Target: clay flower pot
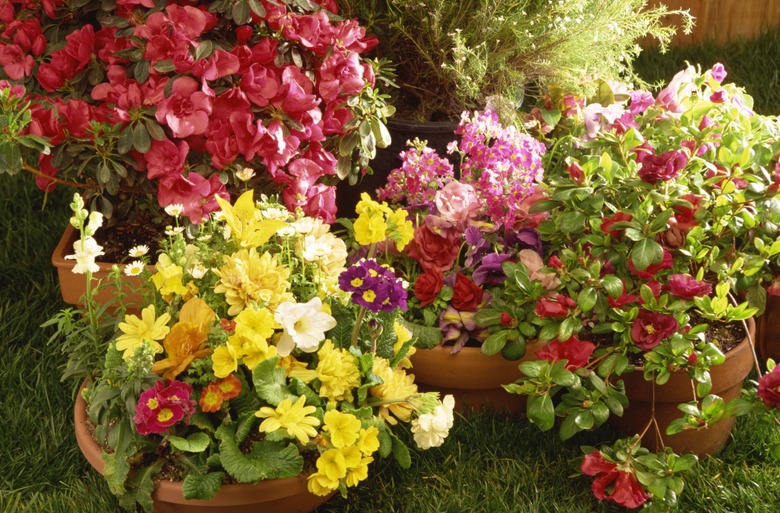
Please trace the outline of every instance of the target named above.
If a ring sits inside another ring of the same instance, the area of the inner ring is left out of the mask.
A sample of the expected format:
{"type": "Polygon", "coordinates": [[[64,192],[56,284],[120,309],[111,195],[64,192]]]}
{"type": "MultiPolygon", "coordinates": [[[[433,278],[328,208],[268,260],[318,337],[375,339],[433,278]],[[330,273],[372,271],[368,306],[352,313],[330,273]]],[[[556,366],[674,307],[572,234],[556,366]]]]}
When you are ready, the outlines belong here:
{"type": "MultiPolygon", "coordinates": [[[[75,264],[75,260],[65,260],[65,256],[73,253],[73,245],[79,235],[73,226],[68,224],[52,255],[52,264],[57,270],[62,297],[65,303],[72,305],[78,305],[86,290],[86,274],[74,274],[72,270],[75,264]]],[[[123,286],[122,290],[127,296],[124,302],[140,304],[142,299],[141,295],[133,292],[141,287],[141,278],[122,275],[123,286]]],[[[108,276],[114,263],[97,262],[100,268],[99,272],[93,273],[93,284],[100,280],[104,283],[108,283],[108,276]]],[[[96,295],[97,302],[101,304],[116,296],[117,292],[116,288],[111,285],[100,289],[96,295]]],[[[154,272],[154,267],[149,265],[148,269],[154,272]]]]}
{"type": "Polygon", "coordinates": [[[774,296],[770,295],[767,297],[766,308],[763,314],[758,318],[756,334],[756,350],[760,360],[761,365],[765,365],[768,358],[772,358],[776,361],[780,360],[780,296],[774,296]]]}
{"type": "Polygon", "coordinates": [[[423,391],[439,391],[441,395],[452,394],[455,398],[456,410],[460,412],[473,411],[489,411],[514,415],[524,413],[526,405],[526,397],[506,392],[501,385],[513,383],[522,376],[518,368],[519,364],[528,359],[536,359],[534,352],[545,345],[541,342],[527,343],[525,356],[518,360],[507,360],[500,354],[485,356],[478,347],[464,347],[458,354],[452,355],[450,346],[440,346],[430,349],[419,349],[410,358],[412,365],[411,373],[415,376],[415,382],[423,391]]]}
{"type": "MultiPolygon", "coordinates": [[[[162,480],[158,482],[152,496],[155,513],[310,513],[330,498],[333,494],[323,497],[314,495],[308,492],[306,476],[300,475],[292,478],[264,480],[254,484],[231,484],[223,485],[215,496],[208,500],[188,500],[183,497],[181,482],[162,480]]],[[[79,391],[75,402],[74,413],[76,439],[80,449],[92,467],[102,474],[104,465],[100,446],[92,437],[86,425],[87,420],[86,405],[79,391]]]]}
{"type": "MultiPolygon", "coordinates": [[[[663,385],[657,385],[644,379],[641,367],[636,370],[622,376],[629,401],[629,406],[622,417],[610,416],[609,422],[625,433],[640,433],[651,417],[653,388],[655,388],[655,416],[659,424],[662,435],[663,444],[673,448],[676,453],[694,453],[700,457],[715,453],[726,445],[735,421],[734,417],[724,419],[705,429],[699,430],[687,430],[674,435],[666,435],[665,430],[670,422],[683,416],[677,405],[693,400],[691,382],[686,371],[679,371],[672,374],[668,382],[663,385]]],[[[746,336],[739,344],[728,352],[725,363],[711,367],[712,389],[710,393],[720,396],[726,402],[739,397],[743,382],[753,368],[753,356],[749,341],[746,336]]],[[[655,431],[651,426],[643,438],[643,445],[653,451],[662,449],[655,431]]],[[[756,322],[752,318],[747,321],[750,334],[754,336],[756,329],[756,322]]]]}

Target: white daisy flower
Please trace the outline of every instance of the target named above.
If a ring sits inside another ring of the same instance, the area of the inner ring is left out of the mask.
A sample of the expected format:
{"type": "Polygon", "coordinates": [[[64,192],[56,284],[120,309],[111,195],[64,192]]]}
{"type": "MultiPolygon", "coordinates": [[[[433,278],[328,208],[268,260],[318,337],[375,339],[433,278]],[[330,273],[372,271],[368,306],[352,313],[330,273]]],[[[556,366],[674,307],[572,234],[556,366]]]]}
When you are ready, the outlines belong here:
{"type": "Polygon", "coordinates": [[[126,265],[123,272],[127,276],[137,276],[141,274],[145,266],[144,262],[140,260],[136,260],[126,265]]]}
{"type": "Polygon", "coordinates": [[[139,258],[149,253],[149,247],[146,245],[137,245],[129,250],[129,256],[132,258],[139,258]]]}
{"type": "Polygon", "coordinates": [[[299,234],[304,235],[311,233],[314,228],[314,219],[310,217],[304,217],[297,220],[293,223],[294,230],[299,234]]]}
{"type": "Polygon", "coordinates": [[[200,264],[196,264],[191,268],[189,269],[189,273],[193,278],[198,279],[203,278],[208,270],[206,267],[200,264]]]}
{"type": "Polygon", "coordinates": [[[167,228],[166,226],[165,234],[169,236],[173,236],[181,233],[184,231],[184,227],[172,227],[168,226],[167,228]]]}
{"type": "Polygon", "coordinates": [[[285,221],[289,218],[289,213],[286,209],[273,207],[272,208],[268,208],[261,211],[263,218],[277,220],[285,221]]]}
{"type": "Polygon", "coordinates": [[[174,203],[165,207],[164,209],[167,214],[173,217],[179,217],[182,213],[184,208],[183,204],[174,203]]]}

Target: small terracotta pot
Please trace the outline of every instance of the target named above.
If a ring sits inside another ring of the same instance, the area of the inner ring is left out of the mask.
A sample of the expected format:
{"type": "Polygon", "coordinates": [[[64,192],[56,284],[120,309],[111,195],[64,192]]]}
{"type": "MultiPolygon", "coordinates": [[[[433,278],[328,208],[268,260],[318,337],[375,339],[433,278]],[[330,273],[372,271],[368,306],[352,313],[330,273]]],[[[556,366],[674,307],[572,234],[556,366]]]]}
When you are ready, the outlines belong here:
{"type": "Polygon", "coordinates": [[[411,371],[419,388],[424,391],[439,391],[441,395],[452,394],[455,398],[456,410],[460,412],[475,411],[487,411],[515,415],[525,413],[526,397],[504,391],[501,385],[513,383],[522,376],[518,368],[519,364],[526,360],[535,359],[534,352],[544,346],[543,342],[527,343],[525,356],[518,360],[507,360],[500,354],[485,356],[478,347],[464,347],[459,353],[452,355],[450,346],[440,346],[430,349],[419,349],[410,358],[412,365],[411,371]]]}
{"type": "MultiPolygon", "coordinates": [[[[672,447],[677,454],[692,453],[703,456],[715,453],[724,447],[728,441],[735,421],[734,417],[724,419],[705,429],[699,430],[687,430],[675,435],[666,435],[665,431],[668,424],[684,415],[678,408],[679,404],[693,400],[692,383],[686,371],[673,372],[667,384],[657,385],[644,379],[642,367],[634,371],[623,375],[629,406],[622,417],[610,416],[609,422],[625,433],[640,433],[651,419],[653,387],[655,390],[655,415],[660,427],[663,445],[672,447]]],[[[754,360],[749,341],[746,336],[738,345],[727,353],[725,363],[711,367],[712,389],[710,393],[719,396],[726,402],[739,397],[743,382],[753,367],[754,360]]],[[[653,451],[660,450],[662,446],[652,426],[643,437],[643,445],[653,451]]],[[[750,334],[754,335],[756,328],[756,322],[751,318],[747,321],[750,334]]]]}
{"type": "Polygon", "coordinates": [[[761,365],[765,365],[767,359],[772,357],[776,362],[780,360],[780,297],[768,295],[766,305],[764,313],[758,318],[756,334],[756,350],[760,360],[761,365]]]}
{"type": "MultiPolygon", "coordinates": [[[[86,291],[86,274],[74,274],[72,270],[75,265],[75,260],[65,260],[65,256],[73,253],[73,245],[78,237],[78,233],[69,222],[63,234],[52,255],[52,264],[57,270],[62,297],[66,304],[79,305],[86,291]]],[[[122,275],[123,286],[122,291],[126,294],[125,303],[140,305],[143,299],[141,294],[134,292],[140,289],[142,282],[140,277],[130,277],[122,275]]],[[[98,280],[102,280],[102,283],[109,283],[108,276],[114,263],[96,262],[101,269],[93,275],[93,284],[97,284],[98,280]]],[[[96,299],[99,304],[104,303],[117,295],[117,289],[110,284],[102,287],[96,294],[96,299]]],[[[154,273],[154,265],[147,268],[154,273]]],[[[134,310],[132,307],[127,310],[134,310]]]]}
{"type": "MultiPolygon", "coordinates": [[[[158,482],[152,495],[155,513],[310,513],[334,495],[322,497],[308,493],[306,476],[300,475],[292,478],[264,480],[254,484],[224,484],[212,499],[204,500],[188,500],[183,497],[181,482],[163,480],[158,482]]],[[[79,391],[75,402],[74,413],[76,440],[81,451],[91,465],[102,475],[104,464],[100,447],[92,437],[86,426],[87,419],[86,404],[79,391]]]]}

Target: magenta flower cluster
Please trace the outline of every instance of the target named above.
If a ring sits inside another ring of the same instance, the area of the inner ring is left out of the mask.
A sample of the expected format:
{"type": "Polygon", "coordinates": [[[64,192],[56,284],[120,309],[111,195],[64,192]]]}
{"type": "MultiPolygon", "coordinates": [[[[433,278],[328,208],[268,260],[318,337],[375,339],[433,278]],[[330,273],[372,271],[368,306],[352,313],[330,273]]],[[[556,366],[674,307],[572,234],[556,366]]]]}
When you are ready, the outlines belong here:
{"type": "Polygon", "coordinates": [[[406,310],[407,304],[407,292],[403,285],[403,280],[396,275],[393,270],[380,264],[374,260],[363,259],[346,269],[339,277],[339,285],[342,290],[351,294],[354,303],[375,313],[380,312],[391,312],[397,309],[406,310]]]}
{"type": "Polygon", "coordinates": [[[190,416],[195,412],[196,403],[191,397],[193,390],[189,384],[176,380],[172,381],[157,381],[154,387],[147,389],[140,395],[133,420],[139,434],[144,435],[164,433],[169,428],[181,421],[188,421],[190,416]]]}
{"type": "Polygon", "coordinates": [[[401,168],[390,173],[387,179],[387,184],[378,190],[377,198],[381,201],[388,201],[392,203],[401,203],[405,201],[410,205],[432,204],[436,192],[455,179],[453,166],[449,160],[440,156],[434,149],[422,145],[418,149],[415,145],[399,154],[402,162],[401,168]]]}

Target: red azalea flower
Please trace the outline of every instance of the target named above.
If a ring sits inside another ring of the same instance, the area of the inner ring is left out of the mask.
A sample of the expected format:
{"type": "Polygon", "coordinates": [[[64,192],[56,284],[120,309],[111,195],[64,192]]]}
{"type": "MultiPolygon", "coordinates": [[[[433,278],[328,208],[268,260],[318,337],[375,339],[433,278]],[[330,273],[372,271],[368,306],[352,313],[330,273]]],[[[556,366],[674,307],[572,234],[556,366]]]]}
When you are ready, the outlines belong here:
{"type": "Polygon", "coordinates": [[[569,309],[575,307],[576,303],[568,297],[561,294],[557,294],[551,299],[547,299],[543,298],[538,301],[535,307],[536,314],[540,317],[564,317],[568,315],[569,309]]]}
{"type": "Polygon", "coordinates": [[[766,405],[771,407],[780,408],[780,365],[778,365],[773,368],[772,372],[767,373],[759,379],[757,394],[757,396],[763,400],[766,405]]]}
{"type": "Polygon", "coordinates": [[[601,500],[607,500],[627,508],[638,508],[648,500],[650,496],[645,491],[632,472],[619,469],[617,464],[606,460],[598,450],[586,455],[581,465],[582,472],[590,476],[596,476],[591,487],[595,497],[601,500]]]}
{"type": "Polygon", "coordinates": [[[647,310],[641,309],[636,319],[632,322],[631,333],[631,337],[639,348],[643,350],[650,350],[660,344],[662,340],[666,339],[678,331],[679,325],[677,321],[673,316],[647,310]]]}
{"type": "Polygon", "coordinates": [[[467,277],[464,273],[457,273],[455,283],[453,287],[453,296],[451,302],[453,307],[461,311],[475,311],[477,307],[482,301],[484,294],[483,289],[474,283],[472,279],[467,277]]]}
{"type": "Polygon", "coordinates": [[[600,226],[600,230],[604,233],[609,235],[615,238],[620,239],[622,235],[622,230],[611,230],[611,227],[615,224],[621,222],[627,222],[632,220],[633,216],[630,214],[622,212],[618,212],[610,217],[606,217],[600,226]]]}
{"type": "Polygon", "coordinates": [[[682,151],[672,151],[666,152],[657,156],[652,148],[641,147],[637,149],[637,160],[641,165],[638,174],[639,178],[643,181],[650,184],[654,184],[659,181],[665,182],[677,178],[683,168],[687,165],[688,159],[688,155],[682,151]]]}
{"type": "Polygon", "coordinates": [[[416,228],[413,239],[408,246],[408,255],[418,261],[424,271],[429,272],[435,271],[442,272],[451,269],[457,257],[460,248],[457,242],[458,235],[454,230],[450,230],[443,236],[437,234],[429,229],[425,224],[416,228]]]}
{"type": "Polygon", "coordinates": [[[672,207],[675,212],[674,217],[676,221],[676,227],[683,229],[689,229],[699,225],[695,218],[696,213],[700,210],[704,198],[694,194],[687,194],[680,196],[680,199],[685,201],[691,205],[690,207],[683,204],[677,204],[672,207]]]}
{"type": "Polygon", "coordinates": [[[567,360],[566,369],[572,371],[585,366],[588,362],[590,357],[596,346],[590,342],[581,340],[577,336],[573,336],[563,342],[556,339],[552,341],[544,348],[537,350],[536,354],[539,358],[553,362],[561,360],[567,360]]]}
{"type": "Polygon", "coordinates": [[[635,267],[632,259],[628,258],[628,268],[633,274],[645,280],[652,279],[659,271],[671,268],[673,264],[673,258],[671,254],[668,250],[664,249],[662,261],[660,263],[650,264],[646,269],[640,270],[635,267]]]}
{"type": "Polygon", "coordinates": [[[672,295],[684,299],[692,300],[695,297],[701,297],[709,295],[712,291],[712,285],[703,281],[699,281],[687,274],[672,274],[669,279],[669,289],[672,295]]]}

